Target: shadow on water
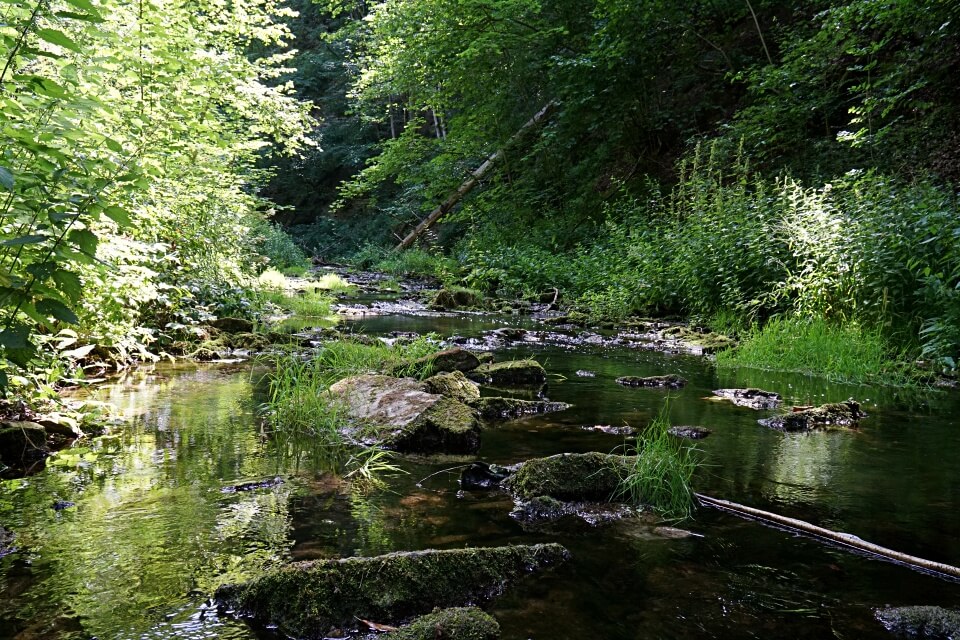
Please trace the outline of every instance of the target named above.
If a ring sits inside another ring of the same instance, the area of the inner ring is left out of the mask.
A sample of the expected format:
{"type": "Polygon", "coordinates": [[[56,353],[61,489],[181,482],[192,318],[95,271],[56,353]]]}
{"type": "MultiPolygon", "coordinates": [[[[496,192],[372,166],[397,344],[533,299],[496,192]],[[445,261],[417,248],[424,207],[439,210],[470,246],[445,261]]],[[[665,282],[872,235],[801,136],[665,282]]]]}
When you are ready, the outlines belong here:
{"type": "MultiPolygon", "coordinates": [[[[369,555],[400,550],[559,541],[575,555],[570,565],[519,586],[491,606],[507,638],[623,638],[885,637],[871,610],[886,603],[960,606],[960,586],[704,508],[680,526],[703,536],[667,540],[646,520],[630,520],[596,530],[575,522],[527,531],[508,515],[513,503],[501,494],[459,492],[456,460],[403,459],[404,474],[390,478],[388,491],[360,493],[328,471],[334,463],[322,456],[278,455],[278,443],[263,436],[255,409],[264,392],[247,366],[164,366],[99,391],[129,418],[117,435],[57,454],[41,475],[0,483],[0,524],[16,533],[17,551],[0,558],[0,638],[250,638],[270,636],[205,608],[214,587],[290,560],[369,555]],[[231,486],[280,476],[285,481],[246,491],[230,491],[231,486]],[[58,511],[55,501],[74,503],[58,511]]],[[[545,395],[575,405],[565,412],[521,419],[484,432],[480,459],[504,464],[565,451],[613,451],[624,438],[582,429],[594,425],[645,425],[660,409],[667,394],[663,390],[626,388],[613,382],[618,376],[678,373],[690,380],[686,388],[669,393],[672,423],[709,427],[714,433],[699,444],[705,462],[696,479],[699,491],[811,521],[932,560],[960,564],[960,434],[954,418],[960,406],[956,396],[829,384],[815,378],[742,370],[717,372],[706,359],[645,351],[529,346],[501,355],[537,357],[551,374],[545,395]],[[760,426],[756,420],[769,414],[706,399],[715,387],[756,386],[781,393],[789,406],[855,398],[863,401],[869,416],[858,430],[786,435],[760,426]]],[[[367,332],[410,331],[473,335],[503,324],[489,315],[439,318],[383,317],[359,321],[367,332]]]]}

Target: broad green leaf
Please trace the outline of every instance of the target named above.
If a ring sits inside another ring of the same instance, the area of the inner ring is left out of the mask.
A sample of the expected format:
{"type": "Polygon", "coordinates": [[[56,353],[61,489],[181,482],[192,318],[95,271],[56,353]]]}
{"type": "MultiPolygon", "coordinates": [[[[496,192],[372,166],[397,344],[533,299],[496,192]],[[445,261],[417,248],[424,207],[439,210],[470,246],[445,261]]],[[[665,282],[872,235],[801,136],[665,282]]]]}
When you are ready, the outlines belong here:
{"type": "Polygon", "coordinates": [[[109,206],[104,209],[104,214],[120,226],[123,227],[129,226],[131,222],[129,212],[122,208],[117,206],[109,206]]]}
{"type": "Polygon", "coordinates": [[[98,15],[85,13],[80,13],[64,11],[55,12],[58,17],[94,23],[100,23],[104,22],[104,19],[98,15]]]}
{"type": "Polygon", "coordinates": [[[123,153],[123,147],[115,140],[105,136],[104,141],[108,149],[117,153],[123,153]]]}
{"type": "Polygon", "coordinates": [[[49,236],[32,234],[9,239],[0,242],[0,245],[5,246],[19,246],[39,243],[47,240],[49,236]]]}
{"type": "Polygon", "coordinates": [[[45,28],[40,28],[35,31],[36,35],[46,42],[59,46],[77,53],[81,53],[82,49],[71,39],[61,31],[55,29],[45,28]]]}
{"type": "Polygon", "coordinates": [[[64,0],[69,4],[88,13],[98,14],[97,8],[88,0],[64,0]]]}
{"type": "Polygon", "coordinates": [[[81,297],[82,291],[82,284],[79,276],[72,272],[62,269],[53,272],[52,277],[57,286],[66,296],[72,300],[77,300],[81,297]]]}
{"type": "Polygon", "coordinates": [[[91,256],[95,256],[98,239],[96,235],[89,230],[85,229],[71,231],[68,235],[68,240],[83,252],[91,256]]]}
{"type": "Polygon", "coordinates": [[[26,267],[26,271],[39,280],[45,280],[51,276],[57,269],[57,263],[50,261],[44,262],[31,264],[26,267]]]}
{"type": "Polygon", "coordinates": [[[0,331],[0,345],[7,349],[25,349],[33,347],[29,341],[30,329],[28,326],[21,323],[15,323],[10,326],[0,331]]]}
{"type": "Polygon", "coordinates": [[[14,177],[11,171],[4,167],[0,167],[0,186],[2,186],[11,192],[13,190],[15,182],[14,177]]]}
{"type": "Polygon", "coordinates": [[[51,316],[58,320],[72,324],[77,324],[79,320],[75,313],[59,300],[49,298],[45,298],[36,302],[35,307],[38,312],[45,315],[51,316]]]}

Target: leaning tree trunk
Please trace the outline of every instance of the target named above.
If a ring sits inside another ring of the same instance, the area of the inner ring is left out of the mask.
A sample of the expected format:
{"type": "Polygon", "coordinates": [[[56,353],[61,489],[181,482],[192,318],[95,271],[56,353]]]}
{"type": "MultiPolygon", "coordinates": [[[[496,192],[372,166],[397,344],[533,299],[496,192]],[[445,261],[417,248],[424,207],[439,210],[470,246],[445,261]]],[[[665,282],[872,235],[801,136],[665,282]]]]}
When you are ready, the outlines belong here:
{"type": "Polygon", "coordinates": [[[868,542],[852,534],[833,531],[807,522],[701,494],[695,494],[702,504],[749,518],[768,522],[832,542],[868,553],[896,562],[934,573],[960,578],[960,567],[953,566],[913,556],[868,542]]]}
{"type": "Polygon", "coordinates": [[[491,154],[478,168],[471,172],[467,179],[441,204],[436,208],[423,220],[395,247],[395,251],[401,251],[412,245],[415,240],[438,220],[452,209],[464,196],[468,194],[495,165],[502,156],[505,148],[509,146],[519,138],[526,131],[540,123],[555,107],[556,103],[550,102],[539,111],[518,130],[513,134],[504,147],[491,154]]]}

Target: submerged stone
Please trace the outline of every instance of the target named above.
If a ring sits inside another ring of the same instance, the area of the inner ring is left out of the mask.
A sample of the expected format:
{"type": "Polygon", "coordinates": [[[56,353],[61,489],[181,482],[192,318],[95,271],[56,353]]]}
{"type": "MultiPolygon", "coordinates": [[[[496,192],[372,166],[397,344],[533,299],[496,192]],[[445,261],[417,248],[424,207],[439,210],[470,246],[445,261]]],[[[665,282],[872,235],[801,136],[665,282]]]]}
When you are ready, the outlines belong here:
{"type": "Polygon", "coordinates": [[[630,474],[632,459],[622,456],[591,452],[582,454],[566,453],[543,458],[536,458],[524,462],[514,474],[503,481],[502,485],[521,500],[529,500],[536,497],[546,497],[562,501],[610,502],[615,500],[620,493],[620,480],[630,474]]]}
{"type": "Polygon", "coordinates": [[[629,436],[636,433],[636,429],[628,426],[622,426],[616,427],[609,425],[585,425],[580,428],[586,431],[593,431],[612,435],[625,436],[629,436]]]}
{"type": "Polygon", "coordinates": [[[254,481],[223,487],[220,493],[231,493],[251,491],[276,487],[281,485],[285,482],[281,477],[277,476],[266,480],[254,481]]]}
{"type": "Polygon", "coordinates": [[[378,375],[362,375],[343,379],[330,387],[330,393],[343,401],[350,421],[341,431],[346,437],[366,445],[376,445],[403,452],[420,453],[474,453],[479,447],[479,425],[474,410],[456,399],[428,393],[424,384],[412,379],[378,375]]]}
{"type": "Polygon", "coordinates": [[[860,408],[860,404],[852,399],[844,402],[824,404],[818,407],[801,410],[765,419],[757,420],[761,425],[787,432],[808,431],[819,428],[836,427],[849,427],[854,426],[866,415],[860,408]]]}
{"type": "Polygon", "coordinates": [[[687,380],[680,376],[675,374],[667,374],[669,375],[644,377],[631,376],[617,377],[616,382],[624,386],[641,387],[656,387],[678,389],[683,387],[687,384],[687,380]]]}
{"type": "Polygon", "coordinates": [[[466,404],[480,399],[480,392],[478,386],[467,378],[461,370],[451,372],[441,373],[424,380],[425,389],[430,393],[454,398],[466,404]]]}
{"type": "Polygon", "coordinates": [[[905,635],[944,640],[955,640],[960,637],[960,612],[935,606],[909,606],[905,607],[890,607],[875,611],[876,618],[889,631],[898,635],[905,635]]]}
{"type": "Polygon", "coordinates": [[[485,397],[474,400],[469,404],[477,409],[481,417],[487,420],[504,420],[522,417],[526,415],[541,414],[562,411],[573,406],[562,402],[554,402],[543,400],[529,400],[501,397],[485,397]]]}
{"type": "Polygon", "coordinates": [[[499,486],[512,472],[509,468],[493,464],[493,465],[478,461],[473,463],[461,472],[460,481],[461,488],[467,490],[488,490],[499,486]]]}
{"type": "Polygon", "coordinates": [[[695,426],[676,426],[668,428],[670,434],[680,438],[691,439],[703,439],[709,436],[713,432],[709,429],[695,426]]]}
{"type": "Polygon", "coordinates": [[[489,548],[476,548],[393,553],[381,556],[294,563],[271,571],[245,584],[226,585],[217,590],[215,597],[220,606],[268,625],[276,625],[282,633],[301,638],[322,638],[334,630],[354,626],[359,618],[388,624],[431,612],[436,607],[457,607],[491,598],[501,593],[508,585],[531,572],[561,563],[569,558],[569,552],[559,544],[539,544],[489,548]]]}
{"type": "Polygon", "coordinates": [[[510,386],[514,385],[529,386],[542,385],[546,380],[546,371],[537,361],[528,359],[496,363],[483,364],[468,374],[469,379],[485,384],[491,384],[495,386],[510,386]]]}
{"type": "Polygon", "coordinates": [[[477,607],[457,607],[438,610],[420,617],[390,633],[389,640],[495,640],[500,637],[500,626],[494,618],[477,607]]]}
{"type": "Polygon", "coordinates": [[[736,405],[760,410],[773,409],[777,408],[781,402],[781,397],[778,393],[766,391],[754,388],[747,388],[743,389],[719,389],[712,392],[719,398],[729,400],[736,405]]]}

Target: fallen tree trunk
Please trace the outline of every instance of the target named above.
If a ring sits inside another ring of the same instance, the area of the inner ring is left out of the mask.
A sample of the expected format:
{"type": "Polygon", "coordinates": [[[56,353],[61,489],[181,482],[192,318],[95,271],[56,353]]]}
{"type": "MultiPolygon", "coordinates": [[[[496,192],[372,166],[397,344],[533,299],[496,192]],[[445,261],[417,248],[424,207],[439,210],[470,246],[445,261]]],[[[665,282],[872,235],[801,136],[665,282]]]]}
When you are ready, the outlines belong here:
{"type": "Polygon", "coordinates": [[[960,579],[960,568],[906,554],[865,541],[855,535],[829,530],[804,521],[783,516],[762,510],[700,494],[695,494],[701,504],[716,508],[749,518],[768,522],[875,555],[916,568],[960,579]]]}
{"type": "Polygon", "coordinates": [[[476,169],[467,178],[445,201],[436,208],[422,221],[395,247],[394,251],[401,251],[409,247],[417,238],[457,204],[464,196],[468,194],[493,167],[502,156],[505,148],[510,146],[514,142],[526,131],[538,124],[555,108],[556,103],[550,102],[539,111],[518,130],[511,137],[503,147],[492,154],[476,169]]]}

